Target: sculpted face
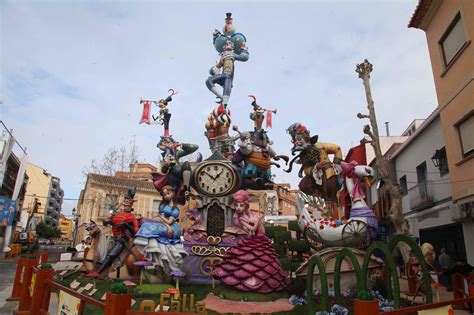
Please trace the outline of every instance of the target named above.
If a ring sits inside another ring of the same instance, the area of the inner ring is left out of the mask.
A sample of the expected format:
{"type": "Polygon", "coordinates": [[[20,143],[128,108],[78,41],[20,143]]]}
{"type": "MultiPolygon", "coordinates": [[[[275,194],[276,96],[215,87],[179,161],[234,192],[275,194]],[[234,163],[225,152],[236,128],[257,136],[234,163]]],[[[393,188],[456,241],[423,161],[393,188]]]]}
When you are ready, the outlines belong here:
{"type": "Polygon", "coordinates": [[[244,213],[246,208],[246,204],[243,202],[236,202],[235,204],[234,202],[234,207],[236,212],[239,214],[240,214],[244,213]]]}
{"type": "Polygon", "coordinates": [[[163,139],[160,143],[163,147],[167,148],[172,147],[173,143],[172,141],[167,138],[163,139]]]}
{"type": "Polygon", "coordinates": [[[234,45],[232,42],[233,41],[228,40],[224,45],[224,50],[227,51],[233,51],[234,45]]]}
{"type": "Polygon", "coordinates": [[[287,131],[291,136],[291,141],[294,145],[292,149],[293,152],[298,151],[305,150],[308,146],[312,146],[310,140],[311,138],[309,130],[306,127],[299,123],[293,123],[287,130],[287,131]]]}
{"type": "Polygon", "coordinates": [[[297,134],[293,139],[292,141],[294,145],[293,149],[291,150],[296,151],[302,150],[311,145],[310,144],[307,140],[306,140],[304,136],[300,134],[297,134]]]}
{"type": "Polygon", "coordinates": [[[170,201],[174,198],[175,194],[173,190],[169,189],[166,189],[162,192],[162,196],[164,200],[169,201],[170,201]]]}
{"type": "Polygon", "coordinates": [[[176,159],[175,161],[174,155],[170,154],[168,154],[164,157],[164,161],[166,165],[172,166],[176,164],[176,159]]]}
{"type": "Polygon", "coordinates": [[[133,200],[131,199],[125,198],[122,204],[123,211],[128,212],[130,212],[132,208],[133,204],[133,200]]]}
{"type": "Polygon", "coordinates": [[[253,133],[251,141],[255,145],[262,148],[266,148],[268,145],[269,140],[264,130],[260,129],[261,130],[258,130],[253,133]]]}

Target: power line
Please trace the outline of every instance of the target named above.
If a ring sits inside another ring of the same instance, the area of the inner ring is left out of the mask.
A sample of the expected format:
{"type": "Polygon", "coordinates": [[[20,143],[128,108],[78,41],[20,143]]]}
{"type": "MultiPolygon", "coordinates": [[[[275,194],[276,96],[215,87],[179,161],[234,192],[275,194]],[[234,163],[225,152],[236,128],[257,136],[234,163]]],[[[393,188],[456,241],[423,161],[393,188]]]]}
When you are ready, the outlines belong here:
{"type": "MultiPolygon", "coordinates": [[[[403,170],[396,169],[397,172],[404,173],[418,173],[417,171],[413,171],[403,170]]],[[[426,173],[440,174],[439,173],[441,172],[439,171],[426,171],[426,173]]]]}
{"type": "MultiPolygon", "coordinates": [[[[472,179],[460,180],[456,181],[442,180],[429,180],[425,182],[424,183],[430,184],[428,183],[437,184],[448,184],[464,182],[474,181],[474,178],[470,178],[472,179]]],[[[419,183],[421,182],[415,182],[407,181],[407,183],[421,184],[419,183]]]]}
{"type": "MultiPolygon", "coordinates": [[[[54,197],[43,196],[39,196],[32,194],[25,194],[25,196],[27,196],[43,199],[48,199],[52,198],[53,199],[57,199],[54,197]]],[[[64,198],[63,196],[62,200],[94,200],[92,199],[75,198],[64,198]]]]}

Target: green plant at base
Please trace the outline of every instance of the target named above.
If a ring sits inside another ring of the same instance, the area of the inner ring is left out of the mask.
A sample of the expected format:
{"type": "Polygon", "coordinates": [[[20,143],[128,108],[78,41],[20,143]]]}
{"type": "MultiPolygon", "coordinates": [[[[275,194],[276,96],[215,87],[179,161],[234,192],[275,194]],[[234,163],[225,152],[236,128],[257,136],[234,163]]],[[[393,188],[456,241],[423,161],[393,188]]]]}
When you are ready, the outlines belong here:
{"type": "Polygon", "coordinates": [[[314,268],[317,267],[319,272],[320,277],[321,289],[321,310],[325,311],[329,311],[328,296],[328,285],[327,276],[324,264],[321,258],[313,255],[310,259],[307,268],[307,277],[306,281],[307,299],[309,313],[314,314],[315,312],[315,308],[313,296],[313,286],[314,268]]]}
{"type": "Polygon", "coordinates": [[[45,263],[40,265],[40,269],[46,269],[50,270],[48,269],[53,269],[52,265],[48,263],[45,263]]]}
{"type": "Polygon", "coordinates": [[[385,264],[388,271],[386,275],[387,279],[387,298],[393,298],[395,310],[396,309],[400,308],[400,288],[398,275],[396,269],[394,260],[390,250],[385,243],[378,241],[374,241],[368,248],[365,255],[362,268],[363,276],[363,283],[362,288],[367,289],[367,278],[369,269],[368,268],[370,262],[371,256],[375,250],[379,250],[384,253],[385,259],[385,264]],[[393,283],[393,292],[392,289],[392,281],[393,283]]]}
{"type": "Polygon", "coordinates": [[[118,283],[116,283],[112,285],[111,286],[111,293],[116,294],[126,294],[128,293],[128,289],[126,285],[122,282],[118,283]]]}
{"type": "Polygon", "coordinates": [[[301,233],[302,231],[299,226],[298,221],[294,220],[295,221],[289,221],[288,224],[288,230],[292,231],[299,232],[301,233]]]}
{"type": "MultiPolygon", "coordinates": [[[[415,256],[417,257],[421,267],[423,276],[424,287],[426,299],[426,303],[433,303],[433,298],[431,284],[431,280],[425,259],[421,249],[419,245],[409,237],[406,235],[395,235],[390,241],[388,245],[389,252],[391,253],[400,242],[408,245],[411,249],[415,256]]],[[[394,293],[399,295],[399,289],[394,293]]],[[[387,283],[390,284],[390,281],[387,283]]]]}
{"type": "Polygon", "coordinates": [[[341,294],[340,281],[341,275],[340,271],[343,260],[347,257],[351,262],[352,266],[353,266],[357,281],[357,291],[361,291],[366,288],[363,287],[364,281],[362,280],[363,274],[357,258],[353,252],[348,248],[343,248],[339,253],[336,259],[334,270],[334,289],[336,302],[342,306],[343,300],[341,294]]]}
{"type": "MultiPolygon", "coordinates": [[[[367,290],[367,278],[371,256],[375,250],[381,251],[385,257],[385,262],[387,269],[386,278],[387,298],[393,299],[395,309],[400,309],[400,288],[398,275],[395,267],[395,263],[391,253],[399,243],[404,243],[408,245],[419,260],[423,275],[423,281],[425,285],[426,303],[432,303],[433,299],[428,270],[420,246],[414,242],[411,238],[405,235],[395,235],[388,245],[378,241],[374,241],[367,249],[362,266],[360,266],[356,258],[349,248],[342,249],[337,257],[334,272],[334,288],[337,301],[343,302],[340,292],[340,268],[343,260],[346,256],[351,260],[357,279],[357,287],[360,292],[367,290]]],[[[307,266],[307,292],[312,292],[313,284],[313,272],[316,263],[320,271],[322,292],[321,310],[327,310],[327,301],[328,297],[327,292],[327,278],[324,269],[324,264],[319,265],[320,257],[313,255],[307,266]]],[[[310,313],[314,313],[314,304],[313,299],[309,298],[307,307],[310,313]]],[[[367,293],[360,293],[362,299],[368,299],[367,293]]]]}
{"type": "Polygon", "coordinates": [[[358,292],[357,297],[357,299],[361,300],[368,301],[374,300],[374,296],[369,292],[365,290],[361,290],[363,291],[358,292]]]}

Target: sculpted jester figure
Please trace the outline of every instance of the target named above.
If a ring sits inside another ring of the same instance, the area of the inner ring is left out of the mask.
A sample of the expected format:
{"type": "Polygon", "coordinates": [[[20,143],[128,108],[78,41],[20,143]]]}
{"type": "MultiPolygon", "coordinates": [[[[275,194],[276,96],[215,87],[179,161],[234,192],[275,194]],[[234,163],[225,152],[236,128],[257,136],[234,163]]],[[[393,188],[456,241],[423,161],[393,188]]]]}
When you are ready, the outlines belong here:
{"type": "Polygon", "coordinates": [[[243,62],[247,61],[250,56],[246,47],[246,39],[244,35],[240,33],[236,33],[235,29],[232,23],[232,13],[226,13],[225,25],[222,33],[217,30],[214,32],[213,41],[215,48],[220,54],[220,61],[209,70],[211,76],[206,81],[206,85],[211,92],[217,97],[217,102],[223,104],[224,110],[227,106],[233,85],[234,69],[235,65],[234,64],[235,60],[243,62]],[[216,87],[216,83],[223,88],[222,92],[216,87]]]}
{"type": "Polygon", "coordinates": [[[122,211],[112,215],[103,222],[104,226],[111,225],[114,243],[112,247],[108,252],[105,258],[102,262],[97,274],[100,275],[106,270],[114,264],[117,259],[125,258],[130,255],[136,260],[139,260],[140,255],[137,249],[133,245],[133,239],[139,228],[138,222],[133,212],[134,197],[136,192],[136,188],[132,188],[127,191],[122,206],[122,211]]]}
{"type": "Polygon", "coordinates": [[[337,192],[340,187],[340,183],[338,183],[337,175],[341,172],[340,164],[342,161],[342,150],[337,144],[318,142],[318,135],[311,136],[309,130],[303,125],[299,123],[294,123],[287,130],[292,139],[293,147],[291,150],[293,155],[296,155],[290,162],[289,168],[285,171],[289,173],[292,169],[294,162],[301,165],[298,175],[302,179],[299,184],[300,190],[306,194],[323,198],[326,202],[327,208],[336,211],[337,197],[337,192]],[[334,156],[333,161],[329,159],[330,154],[334,156]]]}
{"type": "MultiPolygon", "coordinates": [[[[162,158],[160,172],[152,173],[153,182],[156,189],[161,192],[162,188],[167,185],[173,187],[175,193],[174,198],[178,204],[185,204],[186,200],[186,196],[190,189],[189,182],[191,174],[191,164],[187,161],[180,163],[180,158],[193,153],[199,148],[197,145],[185,143],[179,143],[171,136],[161,136],[160,142],[158,143],[158,147],[162,152],[162,158]]],[[[198,155],[198,160],[199,162],[202,156],[198,155]]]]}

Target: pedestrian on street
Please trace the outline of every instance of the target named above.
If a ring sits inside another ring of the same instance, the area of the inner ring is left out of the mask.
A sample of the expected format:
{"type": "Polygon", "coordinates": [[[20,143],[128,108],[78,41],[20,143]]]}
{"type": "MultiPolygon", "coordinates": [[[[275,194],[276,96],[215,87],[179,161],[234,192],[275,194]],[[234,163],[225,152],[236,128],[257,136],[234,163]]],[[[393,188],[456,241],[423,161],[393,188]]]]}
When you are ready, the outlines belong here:
{"type": "Polygon", "coordinates": [[[446,248],[441,248],[441,253],[439,257],[439,264],[441,268],[441,270],[443,274],[443,279],[442,283],[446,286],[448,292],[452,291],[452,287],[450,270],[452,269],[453,265],[453,261],[451,257],[447,252],[446,248]]]}

